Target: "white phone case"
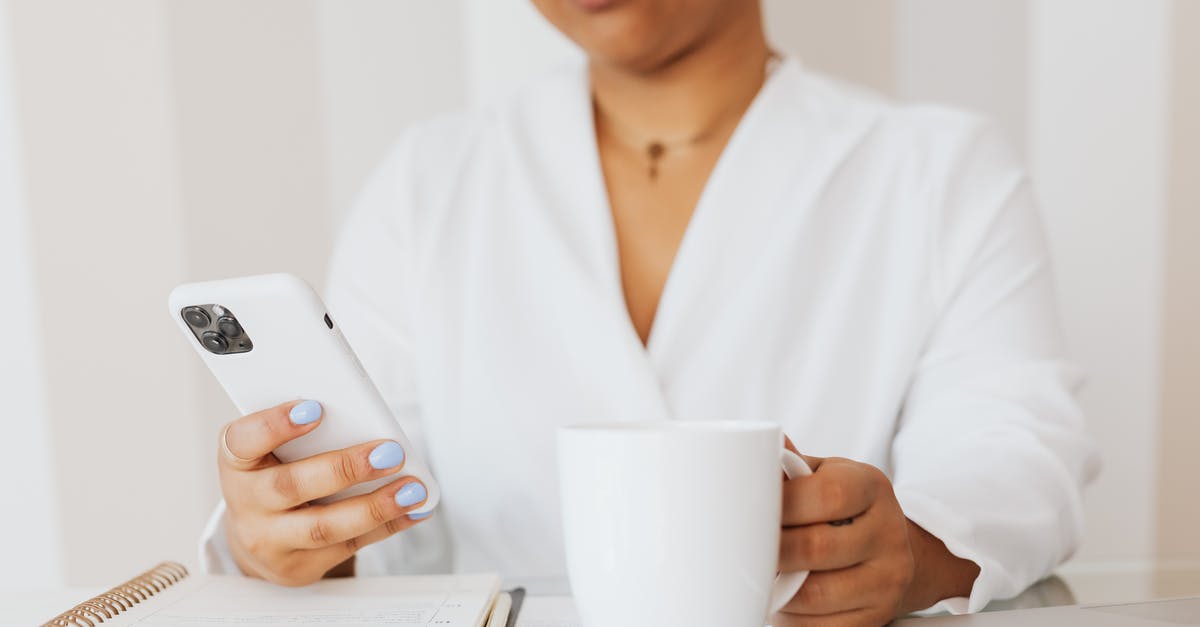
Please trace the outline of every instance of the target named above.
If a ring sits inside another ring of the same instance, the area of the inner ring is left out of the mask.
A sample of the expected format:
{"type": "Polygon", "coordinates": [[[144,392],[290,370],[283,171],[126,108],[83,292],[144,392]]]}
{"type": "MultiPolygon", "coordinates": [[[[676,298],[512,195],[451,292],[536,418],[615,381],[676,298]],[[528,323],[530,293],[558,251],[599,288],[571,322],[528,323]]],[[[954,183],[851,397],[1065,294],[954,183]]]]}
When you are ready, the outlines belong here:
{"type": "Polygon", "coordinates": [[[180,285],[170,293],[169,309],[180,329],[243,415],[297,399],[311,399],[322,403],[323,421],[315,430],[278,448],[274,453],[284,463],[377,439],[394,439],[404,448],[405,462],[401,473],[358,485],[321,500],[327,502],[367,492],[405,476],[416,477],[427,487],[427,503],[412,512],[429,512],[439,503],[439,488],[429,470],[399,426],[382,397],[333,321],[319,297],[307,283],[293,275],[280,273],[180,285]],[[203,347],[181,314],[185,307],[216,304],[227,310],[238,320],[252,344],[250,351],[233,354],[213,354],[203,347]]]}

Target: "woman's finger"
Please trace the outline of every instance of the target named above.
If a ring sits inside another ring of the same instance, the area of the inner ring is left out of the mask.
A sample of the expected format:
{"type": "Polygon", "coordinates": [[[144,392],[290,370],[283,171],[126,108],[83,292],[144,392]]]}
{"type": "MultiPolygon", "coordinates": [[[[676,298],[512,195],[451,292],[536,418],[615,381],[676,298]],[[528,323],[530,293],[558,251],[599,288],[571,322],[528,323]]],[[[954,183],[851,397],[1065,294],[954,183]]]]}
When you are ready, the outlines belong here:
{"type": "Polygon", "coordinates": [[[220,462],[223,466],[237,470],[249,470],[261,467],[266,457],[283,444],[308,433],[317,427],[322,414],[322,408],[316,401],[306,400],[290,402],[244,416],[228,424],[221,432],[219,438],[220,462]]]}
{"type": "Polygon", "coordinates": [[[303,508],[283,514],[278,518],[279,528],[277,535],[281,542],[293,548],[310,550],[339,545],[400,519],[407,519],[407,512],[423,504],[427,497],[426,489],[419,480],[407,478],[379,488],[370,493],[353,497],[334,503],[303,508]]]}
{"type": "Polygon", "coordinates": [[[394,474],[403,468],[406,453],[399,444],[390,440],[377,440],[344,449],[323,453],[289,463],[276,465],[255,474],[257,485],[255,493],[261,505],[269,509],[284,510],[331,495],[357,484],[394,474]]]}
{"type": "Polygon", "coordinates": [[[371,544],[381,541],[395,534],[408,529],[427,519],[428,515],[417,517],[402,516],[389,521],[366,533],[334,545],[306,552],[317,555],[321,563],[329,563],[335,566],[353,555],[360,549],[371,544]]]}
{"type": "Polygon", "coordinates": [[[785,448],[800,456],[802,458],[812,471],[816,471],[824,460],[824,458],[802,454],[788,436],[784,435],[784,444],[785,448]]]}
{"type": "Polygon", "coordinates": [[[841,569],[811,573],[798,592],[784,607],[781,612],[805,615],[829,615],[874,606],[877,596],[875,590],[883,587],[875,585],[878,575],[875,569],[868,563],[841,569]]]}
{"type": "Polygon", "coordinates": [[[818,523],[784,528],[781,533],[779,569],[784,572],[837,570],[857,565],[871,557],[876,549],[875,535],[876,518],[869,509],[857,517],[850,524],[835,526],[824,523],[818,523]]]}
{"type": "Polygon", "coordinates": [[[810,476],[795,478],[784,482],[783,526],[791,526],[840,521],[857,516],[868,509],[878,495],[879,479],[871,474],[872,467],[839,458],[829,458],[820,461],[819,465],[810,476]]]}

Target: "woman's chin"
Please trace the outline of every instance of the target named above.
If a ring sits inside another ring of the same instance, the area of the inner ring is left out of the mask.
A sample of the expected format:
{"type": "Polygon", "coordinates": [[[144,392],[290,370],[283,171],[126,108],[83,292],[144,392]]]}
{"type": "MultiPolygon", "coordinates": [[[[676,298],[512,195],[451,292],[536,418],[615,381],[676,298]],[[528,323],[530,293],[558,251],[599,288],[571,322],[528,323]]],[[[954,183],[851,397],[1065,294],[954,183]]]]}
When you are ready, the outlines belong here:
{"type": "Polygon", "coordinates": [[[646,1],[636,2],[629,0],[536,0],[535,5],[556,28],[582,48],[593,61],[629,72],[650,72],[672,57],[672,52],[685,47],[690,38],[702,32],[702,24],[694,23],[689,14],[680,15],[673,5],[646,1]]]}
{"type": "Polygon", "coordinates": [[[575,5],[578,9],[589,12],[598,12],[613,8],[621,2],[621,0],[568,0],[571,4],[575,5]]]}

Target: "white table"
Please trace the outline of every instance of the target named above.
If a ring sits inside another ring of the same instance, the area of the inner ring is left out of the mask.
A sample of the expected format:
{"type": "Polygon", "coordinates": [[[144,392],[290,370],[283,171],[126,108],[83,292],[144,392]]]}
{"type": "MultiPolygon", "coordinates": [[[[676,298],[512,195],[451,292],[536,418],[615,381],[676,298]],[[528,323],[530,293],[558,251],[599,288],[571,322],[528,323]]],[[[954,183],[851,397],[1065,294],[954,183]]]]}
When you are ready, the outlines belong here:
{"type": "MultiPolygon", "coordinates": [[[[1116,565],[1086,568],[1069,565],[1055,576],[1036,584],[1014,599],[990,603],[984,611],[1000,611],[1065,605],[1117,603],[1192,596],[1200,596],[1200,563],[1179,563],[1153,566],[1116,565]]],[[[522,611],[521,618],[532,619],[523,624],[518,622],[518,627],[575,627],[572,623],[559,618],[571,608],[570,599],[561,595],[568,593],[565,583],[556,581],[531,581],[525,584],[530,591],[528,613],[522,611]]]]}
{"type": "MultiPolygon", "coordinates": [[[[1016,599],[992,603],[987,611],[997,611],[1058,605],[1112,603],[1200,595],[1200,563],[1179,563],[1142,567],[1126,566],[1086,569],[1067,566],[1056,576],[1032,587],[1016,599]]],[[[104,590],[97,588],[67,588],[55,590],[0,591],[0,625],[37,625],[79,602],[104,590]]],[[[529,608],[540,612],[544,618],[570,607],[569,600],[562,596],[568,591],[564,581],[527,581],[522,583],[529,591],[529,608]]],[[[532,619],[518,623],[519,627],[564,627],[568,625],[547,622],[534,625],[532,619]]],[[[535,617],[531,612],[526,618],[531,619],[535,617]]]]}

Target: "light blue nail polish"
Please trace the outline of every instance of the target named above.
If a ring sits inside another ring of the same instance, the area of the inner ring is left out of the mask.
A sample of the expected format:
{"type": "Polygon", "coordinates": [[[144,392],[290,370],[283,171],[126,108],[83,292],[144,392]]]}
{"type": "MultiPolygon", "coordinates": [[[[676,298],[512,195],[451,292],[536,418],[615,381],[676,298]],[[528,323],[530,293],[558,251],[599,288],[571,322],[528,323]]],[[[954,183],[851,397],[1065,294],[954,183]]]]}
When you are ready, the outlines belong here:
{"type": "Polygon", "coordinates": [[[427,518],[431,515],[432,511],[428,512],[414,513],[408,515],[409,520],[418,521],[427,518]]]}
{"type": "Polygon", "coordinates": [[[420,482],[412,482],[407,484],[396,493],[395,498],[395,502],[402,507],[408,507],[416,505],[426,499],[427,495],[425,487],[420,482]]]}
{"type": "Polygon", "coordinates": [[[376,446],[369,454],[369,462],[374,469],[385,469],[394,467],[400,465],[405,460],[405,455],[401,445],[393,441],[387,441],[376,446]]]}
{"type": "Polygon", "coordinates": [[[318,420],[322,414],[322,407],[317,401],[311,400],[306,400],[293,407],[290,411],[289,416],[292,423],[296,425],[305,425],[310,424],[318,420]]]}

